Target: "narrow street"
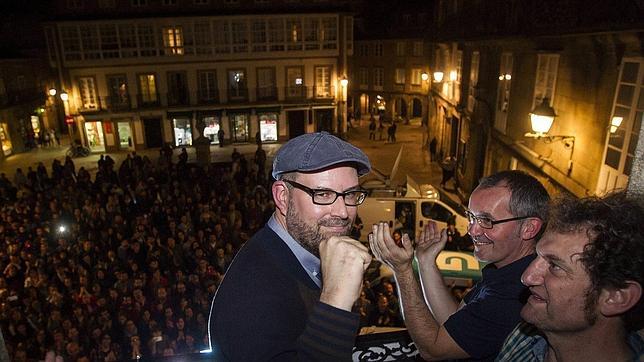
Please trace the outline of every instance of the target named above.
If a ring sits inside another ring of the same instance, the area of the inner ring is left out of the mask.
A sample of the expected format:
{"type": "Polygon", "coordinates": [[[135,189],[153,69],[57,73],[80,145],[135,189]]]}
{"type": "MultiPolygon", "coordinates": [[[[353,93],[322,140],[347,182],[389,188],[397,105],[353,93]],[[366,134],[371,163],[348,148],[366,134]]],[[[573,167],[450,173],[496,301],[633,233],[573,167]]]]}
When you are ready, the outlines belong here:
{"type": "MultiPolygon", "coordinates": [[[[422,129],[418,120],[413,121],[408,125],[400,124],[396,133],[397,143],[369,140],[368,120],[362,120],[361,125],[354,121],[354,127],[349,129],[347,136],[348,140],[365,151],[369,157],[373,167],[389,177],[401,146],[403,153],[398,170],[392,181],[392,185],[404,185],[406,181],[406,175],[410,175],[417,183],[429,183],[438,188],[441,177],[441,169],[436,162],[430,164],[429,153],[427,147],[422,147],[422,129]]],[[[30,167],[35,169],[40,161],[51,171],[52,160],[56,158],[63,161],[68,147],[68,140],[62,139],[63,146],[35,149],[29,152],[12,155],[0,163],[0,172],[4,172],[9,179],[13,178],[16,168],[20,167],[25,171],[30,167]]],[[[246,156],[249,160],[253,158],[256,147],[253,143],[246,144],[226,145],[225,147],[211,146],[212,162],[224,162],[229,160],[234,148],[246,156]]],[[[77,171],[80,167],[84,167],[93,175],[96,171],[100,153],[93,153],[89,156],[82,158],[73,158],[77,171]]],[[[156,160],[159,154],[159,148],[136,151],[140,156],[148,156],[152,161],[156,160]]],[[[270,162],[281,144],[263,144],[270,162]]],[[[108,153],[118,165],[127,157],[128,151],[108,153]]],[[[194,162],[196,157],[194,148],[188,146],[189,161],[194,162]]],[[[365,176],[364,180],[378,179],[372,172],[365,176]]],[[[180,151],[180,147],[173,150],[176,156],[180,151]]],[[[458,200],[457,196],[447,193],[453,199],[458,200]]]]}

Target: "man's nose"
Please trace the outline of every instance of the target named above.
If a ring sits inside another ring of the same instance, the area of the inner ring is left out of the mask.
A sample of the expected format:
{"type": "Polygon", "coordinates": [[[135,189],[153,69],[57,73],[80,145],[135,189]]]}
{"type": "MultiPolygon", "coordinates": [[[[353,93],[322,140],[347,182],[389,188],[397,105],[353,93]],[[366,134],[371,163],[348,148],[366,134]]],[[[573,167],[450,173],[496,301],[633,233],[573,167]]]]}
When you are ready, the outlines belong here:
{"type": "Polygon", "coordinates": [[[468,224],[468,226],[467,231],[469,235],[473,237],[476,236],[482,235],[484,233],[484,229],[479,225],[477,221],[475,221],[473,222],[468,224]]]}
{"type": "Polygon", "coordinates": [[[348,208],[345,203],[344,198],[343,196],[338,196],[334,203],[330,205],[331,207],[331,211],[333,216],[336,216],[344,219],[348,217],[348,208]]]}
{"type": "Polygon", "coordinates": [[[526,269],[522,275],[521,280],[522,284],[529,286],[533,286],[542,284],[543,280],[543,276],[548,267],[548,262],[538,255],[537,257],[526,269]]]}

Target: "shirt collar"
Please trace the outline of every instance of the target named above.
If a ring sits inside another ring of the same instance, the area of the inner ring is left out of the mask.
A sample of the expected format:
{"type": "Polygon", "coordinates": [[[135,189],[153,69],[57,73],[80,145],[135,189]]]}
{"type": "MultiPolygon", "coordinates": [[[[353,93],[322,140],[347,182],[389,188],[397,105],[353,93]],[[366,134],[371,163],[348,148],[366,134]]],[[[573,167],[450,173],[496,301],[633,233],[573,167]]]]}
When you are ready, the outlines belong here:
{"type": "Polygon", "coordinates": [[[521,275],[523,272],[536,257],[536,254],[530,254],[519,259],[501,268],[497,268],[493,263],[488,264],[482,269],[483,277],[486,278],[493,278],[512,277],[516,275],[521,275]]]}
{"type": "MultiPolygon", "coordinates": [[[[547,341],[543,336],[539,334],[535,334],[532,338],[532,344],[531,351],[536,360],[540,362],[544,362],[548,349],[548,345],[547,341]]],[[[628,343],[635,357],[630,361],[641,361],[644,356],[644,339],[636,332],[632,332],[628,337],[628,343]]]]}
{"type": "Polygon", "coordinates": [[[273,214],[267,223],[267,226],[275,232],[285,243],[293,253],[309,276],[316,284],[320,288],[322,287],[322,283],[320,271],[320,259],[312,254],[290,235],[286,229],[277,221],[274,214],[273,214]]]}

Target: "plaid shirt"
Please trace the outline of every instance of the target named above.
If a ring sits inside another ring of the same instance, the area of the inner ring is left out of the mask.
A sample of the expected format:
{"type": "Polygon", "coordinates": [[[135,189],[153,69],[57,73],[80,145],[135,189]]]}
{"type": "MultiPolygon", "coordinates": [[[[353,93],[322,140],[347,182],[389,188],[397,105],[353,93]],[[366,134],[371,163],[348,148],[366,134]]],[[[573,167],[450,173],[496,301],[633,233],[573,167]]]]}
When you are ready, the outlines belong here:
{"type": "MultiPolygon", "coordinates": [[[[543,334],[534,326],[525,322],[521,322],[506,339],[502,348],[495,361],[528,362],[544,362],[548,348],[547,340],[543,334]]],[[[640,334],[635,332],[629,335],[628,342],[634,354],[634,358],[630,361],[644,362],[644,340],[640,334]]]]}

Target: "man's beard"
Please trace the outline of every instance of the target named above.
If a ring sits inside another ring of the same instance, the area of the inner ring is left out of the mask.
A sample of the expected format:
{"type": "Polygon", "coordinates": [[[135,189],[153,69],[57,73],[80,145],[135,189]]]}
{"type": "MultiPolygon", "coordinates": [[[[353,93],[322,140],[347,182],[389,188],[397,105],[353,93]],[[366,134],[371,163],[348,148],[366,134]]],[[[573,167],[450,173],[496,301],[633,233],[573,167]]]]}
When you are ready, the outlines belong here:
{"type": "Polygon", "coordinates": [[[320,259],[319,250],[319,246],[322,241],[328,239],[332,236],[344,236],[349,235],[352,222],[348,219],[332,218],[317,220],[316,224],[309,224],[299,217],[293,201],[290,197],[289,200],[288,209],[286,217],[286,224],[288,233],[305,249],[320,259]],[[321,230],[321,226],[331,226],[333,227],[342,226],[346,227],[344,231],[338,233],[328,232],[326,233],[321,230]]]}

